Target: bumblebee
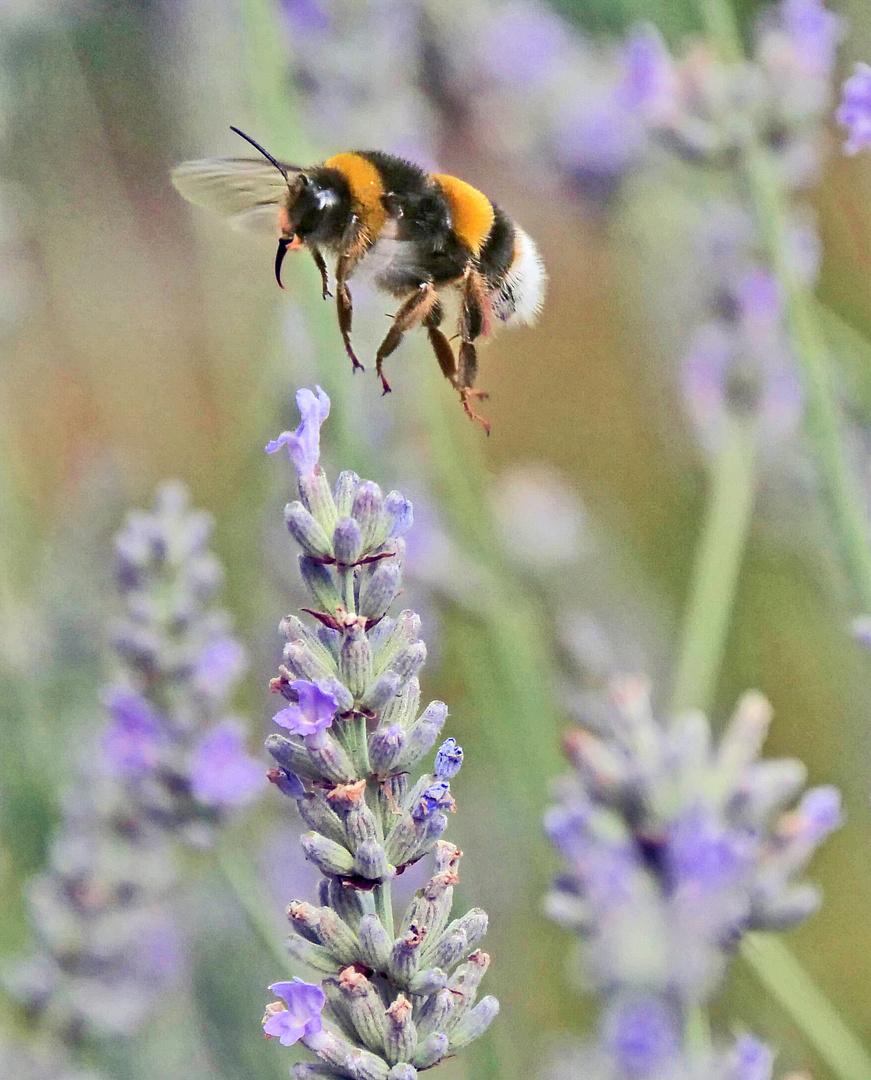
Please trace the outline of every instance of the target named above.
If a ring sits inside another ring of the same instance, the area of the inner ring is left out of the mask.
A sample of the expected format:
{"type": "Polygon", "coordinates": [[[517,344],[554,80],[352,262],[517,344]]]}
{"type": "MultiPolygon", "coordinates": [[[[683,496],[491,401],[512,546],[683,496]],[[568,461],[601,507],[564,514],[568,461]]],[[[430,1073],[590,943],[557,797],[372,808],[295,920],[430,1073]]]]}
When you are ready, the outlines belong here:
{"type": "Polygon", "coordinates": [[[472,401],[488,396],[474,387],[478,364],[476,342],[487,335],[496,323],[515,325],[533,322],[542,305],[547,277],[533,240],[484,194],[457,177],[427,172],[406,160],[378,151],[341,152],[317,166],[303,168],[278,161],[254,140],[233,127],[264,159],[208,159],[182,163],[172,173],[173,184],[187,200],[224,216],[236,227],[276,237],[275,276],[281,287],[281,267],[288,251],[306,249],[320,272],[324,299],[332,295],[325,251],[336,256],[333,274],[339,330],[354,370],[363,368],[351,343],[353,306],[349,282],[364,275],[401,302],[374,360],[384,393],[391,391],[383,367],[407,331],[423,325],[443,374],[458,391],[466,413],[489,431],[489,424],[473,411],[472,401]],[[458,300],[457,356],[441,328],[446,315],[446,301],[458,300]]]}

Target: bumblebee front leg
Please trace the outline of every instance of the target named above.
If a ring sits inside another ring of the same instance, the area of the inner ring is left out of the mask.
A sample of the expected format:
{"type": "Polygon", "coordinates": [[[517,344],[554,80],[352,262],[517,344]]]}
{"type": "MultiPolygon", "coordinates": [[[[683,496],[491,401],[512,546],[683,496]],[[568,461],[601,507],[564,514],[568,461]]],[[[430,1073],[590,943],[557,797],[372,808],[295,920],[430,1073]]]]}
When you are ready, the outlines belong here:
{"type": "Polygon", "coordinates": [[[486,392],[474,389],[478,366],[477,352],[474,342],[483,332],[485,327],[485,315],[486,293],[484,283],[479,273],[471,268],[467,273],[462,292],[462,309],[460,319],[460,331],[461,341],[458,358],[457,373],[453,382],[459,393],[464,410],[469,417],[483,426],[489,436],[491,424],[473,410],[470,404],[470,399],[485,399],[489,396],[486,392]]]}
{"type": "Polygon", "coordinates": [[[430,343],[443,374],[454,386],[457,378],[457,361],[450,343],[444,333],[439,329],[443,315],[441,303],[437,303],[424,321],[426,326],[430,343]]]}
{"type": "Polygon", "coordinates": [[[346,351],[352,363],[353,370],[366,370],[355,355],[350,339],[353,311],[351,295],[346,283],[369,246],[368,236],[357,215],[352,215],[340,242],[340,253],[335,270],[337,311],[339,327],[346,351]]]}
{"type": "Polygon", "coordinates": [[[399,345],[406,331],[423,322],[427,319],[439,303],[438,294],[432,281],[422,281],[416,290],[400,307],[395,314],[391,327],[378,349],[376,356],[376,372],[381,380],[384,394],[389,393],[391,389],[382,371],[383,362],[399,345]]]}
{"type": "Polygon", "coordinates": [[[332,296],[329,287],[329,278],[327,265],[321,252],[317,247],[310,246],[309,249],[316,266],[319,270],[322,282],[322,295],[324,300],[332,296]]]}

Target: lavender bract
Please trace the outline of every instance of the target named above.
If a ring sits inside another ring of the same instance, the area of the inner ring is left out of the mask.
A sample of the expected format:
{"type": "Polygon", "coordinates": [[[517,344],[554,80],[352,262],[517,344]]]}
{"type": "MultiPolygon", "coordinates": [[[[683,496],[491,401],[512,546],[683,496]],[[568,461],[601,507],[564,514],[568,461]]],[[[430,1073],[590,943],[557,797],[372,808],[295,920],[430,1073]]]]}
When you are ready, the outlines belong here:
{"type": "MultiPolygon", "coordinates": [[[[379,487],[349,472],[341,473],[332,491],[319,465],[309,457],[301,470],[297,443],[285,438],[298,478],[300,501],[289,505],[284,514],[290,533],[301,546],[300,571],[312,598],[311,624],[289,615],[280,624],[288,640],[282,665],[270,688],[290,703],[274,717],[290,734],[271,735],[265,743],[276,764],[269,777],[279,790],[293,799],[310,831],[302,837],[303,851],[322,874],[318,906],[294,899],[286,910],[295,933],[286,944],[293,958],[326,975],[320,986],[298,980],[269,987],[280,999],[267,1006],[263,1030],[286,1045],[301,1041],[322,1063],[296,1065],[297,1078],[330,1075],[369,1080],[407,1080],[467,1045],[484,1031],[499,1010],[495,998],[476,994],[490,959],[477,947],[487,928],[487,915],[478,908],[450,921],[460,851],[441,837],[454,804],[449,781],[461,767],[462,751],[453,738],[444,742],[433,770],[413,782],[410,774],[436,743],[448,711],[442,702],[432,702],[421,714],[418,675],[426,656],[418,615],[408,610],[391,619],[386,613],[399,591],[405,532],[412,523],[411,505],[397,491],[383,495],[379,487]],[[397,922],[392,912],[391,881],[410,865],[432,856],[433,873],[397,922]]],[[[329,409],[325,394],[314,421],[313,395],[303,390],[296,396],[312,446],[329,409]]]]}

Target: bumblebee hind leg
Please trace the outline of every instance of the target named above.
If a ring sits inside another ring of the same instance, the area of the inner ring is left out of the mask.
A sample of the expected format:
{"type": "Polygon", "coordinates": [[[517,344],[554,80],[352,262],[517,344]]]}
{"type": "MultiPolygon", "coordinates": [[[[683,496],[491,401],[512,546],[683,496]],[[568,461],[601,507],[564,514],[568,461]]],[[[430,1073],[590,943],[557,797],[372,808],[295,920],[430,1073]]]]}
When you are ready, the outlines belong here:
{"type": "Polygon", "coordinates": [[[484,333],[486,293],[483,280],[478,272],[472,269],[467,272],[462,288],[462,306],[459,329],[461,342],[454,385],[459,393],[464,410],[471,419],[481,424],[489,436],[491,424],[473,410],[470,401],[477,399],[485,399],[489,396],[486,392],[474,389],[478,366],[477,351],[474,341],[484,333]]]}
{"type": "Polygon", "coordinates": [[[383,373],[383,361],[398,347],[406,331],[424,322],[439,304],[438,294],[432,281],[422,281],[413,294],[404,301],[395,314],[391,327],[378,349],[376,356],[376,372],[381,380],[384,395],[392,390],[383,373]]]}

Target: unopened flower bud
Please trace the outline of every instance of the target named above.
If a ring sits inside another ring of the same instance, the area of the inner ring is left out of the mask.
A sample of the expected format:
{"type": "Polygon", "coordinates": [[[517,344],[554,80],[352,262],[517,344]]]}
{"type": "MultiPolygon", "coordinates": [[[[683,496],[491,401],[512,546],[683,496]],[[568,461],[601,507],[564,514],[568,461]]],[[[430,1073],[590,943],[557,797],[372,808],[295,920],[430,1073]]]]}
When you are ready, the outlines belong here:
{"type": "Polygon", "coordinates": [[[397,566],[385,561],[378,565],[364,585],[361,591],[358,607],[359,614],[373,620],[382,618],[394,601],[401,588],[401,572],[397,566]]]}
{"type": "Polygon", "coordinates": [[[362,548],[362,535],[358,524],[352,517],[343,517],[337,522],[332,539],[332,545],[336,560],[341,564],[350,565],[356,563],[360,556],[362,548]]]}
{"type": "Polygon", "coordinates": [[[340,472],[336,481],[334,492],[334,498],[339,518],[348,517],[351,513],[355,493],[360,482],[359,476],[351,470],[340,472]]]}
{"type": "Polygon", "coordinates": [[[312,597],[315,605],[320,611],[334,613],[342,604],[342,599],[334,571],[329,567],[317,562],[307,555],[299,555],[299,561],[300,573],[304,583],[312,597]]]}
{"type": "Polygon", "coordinates": [[[369,481],[363,481],[358,485],[354,496],[351,514],[356,520],[361,530],[363,541],[363,549],[366,553],[374,547],[383,503],[383,496],[380,488],[376,483],[369,481]]]}
{"type": "Polygon", "coordinates": [[[361,697],[372,680],[372,668],[371,651],[364,631],[360,625],[354,625],[346,633],[340,650],[340,671],[342,679],[355,699],[361,697]]]}
{"type": "Polygon", "coordinates": [[[333,553],[332,544],[323,529],[308,510],[299,502],[294,502],[287,505],[284,512],[285,522],[290,533],[302,548],[306,554],[315,557],[331,557],[333,553]]]}

